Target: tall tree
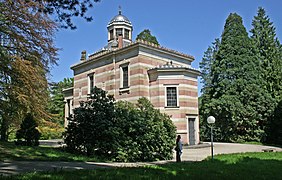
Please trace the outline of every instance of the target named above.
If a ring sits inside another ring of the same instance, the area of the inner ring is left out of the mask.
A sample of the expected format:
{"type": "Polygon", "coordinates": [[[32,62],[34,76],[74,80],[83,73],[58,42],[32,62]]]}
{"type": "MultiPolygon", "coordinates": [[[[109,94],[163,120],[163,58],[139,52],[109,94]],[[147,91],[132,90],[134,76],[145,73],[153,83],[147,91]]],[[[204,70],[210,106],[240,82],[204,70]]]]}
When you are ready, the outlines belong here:
{"type": "Polygon", "coordinates": [[[16,0],[14,1],[0,1],[0,91],[0,122],[1,140],[7,140],[8,129],[21,119],[22,114],[26,109],[33,110],[37,119],[48,118],[46,113],[47,91],[47,85],[46,74],[51,66],[56,64],[57,60],[57,49],[53,42],[54,33],[59,27],[75,29],[76,28],[72,21],[72,17],[79,16],[86,19],[88,21],[92,20],[92,17],[87,17],[86,13],[89,8],[93,7],[93,2],[99,2],[99,0],[76,0],[68,1],[46,0],[36,1],[38,0],[16,0]],[[39,73],[35,75],[30,72],[39,73]],[[27,75],[24,78],[20,75],[27,75]],[[35,81],[34,77],[39,77],[35,81]],[[36,85],[36,81],[40,81],[36,85]]]}
{"type": "Polygon", "coordinates": [[[33,111],[37,119],[46,118],[46,105],[48,96],[46,74],[51,64],[56,64],[57,58],[57,50],[53,43],[53,36],[56,29],[56,24],[45,15],[34,10],[39,8],[39,4],[30,2],[25,4],[23,1],[0,1],[0,26],[1,44],[0,79],[0,87],[2,91],[0,93],[0,108],[4,109],[1,113],[1,140],[7,140],[8,131],[11,126],[17,125],[18,120],[22,119],[23,113],[29,111],[33,111]]]}
{"type": "Polygon", "coordinates": [[[282,143],[282,141],[277,138],[282,127],[282,120],[280,116],[281,112],[278,107],[280,103],[281,107],[282,97],[282,50],[281,45],[276,35],[276,30],[272,22],[271,22],[264,9],[260,7],[257,14],[254,18],[252,22],[252,26],[251,33],[252,33],[251,38],[254,45],[254,50],[259,58],[260,60],[261,71],[261,75],[264,81],[262,88],[266,90],[272,97],[272,101],[269,105],[265,107],[271,113],[268,117],[268,136],[267,141],[270,141],[272,143],[282,143]]]}
{"type": "Polygon", "coordinates": [[[265,115],[264,106],[271,101],[269,96],[260,88],[261,80],[262,80],[257,72],[260,72],[259,60],[252,51],[252,45],[247,32],[242,22],[242,18],[234,12],[228,16],[225,24],[218,50],[214,55],[215,59],[211,66],[211,86],[207,96],[203,96],[202,102],[207,101],[205,108],[209,109],[209,114],[205,113],[203,116],[205,120],[208,115],[214,115],[217,120],[217,139],[225,141],[248,141],[252,140],[259,141],[265,136],[263,126],[266,120],[265,115]]]}
{"type": "Polygon", "coordinates": [[[212,46],[209,46],[207,50],[204,53],[204,55],[201,62],[200,61],[199,65],[201,72],[201,83],[203,83],[203,87],[201,91],[206,91],[207,88],[211,86],[211,67],[213,63],[215,60],[215,55],[218,50],[218,48],[220,44],[220,40],[218,38],[214,40],[216,41],[212,43],[212,46]]]}
{"type": "Polygon", "coordinates": [[[63,89],[68,88],[73,86],[73,78],[64,78],[63,81],[62,81],[51,83],[50,88],[50,98],[48,108],[48,112],[52,114],[53,115],[52,120],[53,122],[63,126],[64,124],[64,116],[65,104],[64,100],[63,89]]]}
{"type": "Polygon", "coordinates": [[[148,29],[144,29],[142,32],[137,35],[136,40],[143,40],[154,44],[159,45],[159,42],[158,42],[156,37],[152,35],[150,30],[148,29]]]}
{"type": "MultiPolygon", "coordinates": [[[[205,114],[210,114],[210,110],[209,105],[211,98],[209,93],[212,88],[213,85],[211,83],[212,78],[211,73],[211,69],[212,65],[216,59],[215,58],[215,54],[217,53],[219,45],[220,45],[220,39],[216,38],[211,47],[210,45],[207,50],[204,53],[202,60],[199,64],[200,69],[201,73],[201,82],[203,85],[201,91],[202,95],[199,99],[199,113],[202,115],[205,114]]],[[[205,138],[210,137],[209,134],[210,128],[206,126],[201,126],[201,137],[205,138]]],[[[205,124],[206,119],[203,119],[201,115],[200,124],[205,124]]]]}
{"type": "Polygon", "coordinates": [[[272,97],[277,99],[278,101],[282,99],[282,93],[281,95],[282,89],[282,47],[276,35],[276,30],[272,22],[271,22],[264,9],[260,7],[258,10],[257,16],[255,16],[252,22],[252,26],[251,33],[252,33],[251,38],[253,41],[254,45],[257,49],[257,52],[261,62],[262,70],[262,75],[266,82],[266,88],[272,95],[272,97]]]}

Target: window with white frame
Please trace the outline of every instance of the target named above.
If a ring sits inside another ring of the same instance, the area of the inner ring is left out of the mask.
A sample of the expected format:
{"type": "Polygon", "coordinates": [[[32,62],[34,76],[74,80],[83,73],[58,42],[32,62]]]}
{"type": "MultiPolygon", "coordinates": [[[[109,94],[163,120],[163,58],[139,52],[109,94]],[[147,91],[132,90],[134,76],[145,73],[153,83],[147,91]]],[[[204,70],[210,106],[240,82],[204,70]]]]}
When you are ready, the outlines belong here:
{"type": "Polygon", "coordinates": [[[90,74],[88,76],[88,94],[91,94],[91,92],[95,85],[94,82],[95,84],[94,79],[94,73],[90,74]]]}
{"type": "Polygon", "coordinates": [[[117,28],[116,31],[116,37],[120,37],[118,36],[121,35],[123,36],[123,29],[121,28],[117,28]]]}
{"type": "Polygon", "coordinates": [[[127,29],[124,29],[124,37],[125,39],[129,39],[129,32],[131,32],[127,29]]]}
{"type": "Polygon", "coordinates": [[[175,86],[167,86],[166,89],[166,107],[178,107],[178,88],[175,86]]]}
{"type": "Polygon", "coordinates": [[[120,66],[120,88],[128,88],[129,86],[129,70],[128,63],[120,66]]]}

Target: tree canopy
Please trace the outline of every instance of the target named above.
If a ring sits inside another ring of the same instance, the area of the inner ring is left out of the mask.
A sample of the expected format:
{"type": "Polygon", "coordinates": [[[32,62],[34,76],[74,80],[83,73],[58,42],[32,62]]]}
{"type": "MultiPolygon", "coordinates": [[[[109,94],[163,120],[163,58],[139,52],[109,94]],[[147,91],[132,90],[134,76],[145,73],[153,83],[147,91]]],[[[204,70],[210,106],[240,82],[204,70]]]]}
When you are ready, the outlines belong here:
{"type": "Polygon", "coordinates": [[[64,89],[71,87],[73,87],[73,78],[64,78],[62,81],[50,83],[49,86],[49,90],[50,94],[48,106],[48,112],[52,114],[52,120],[53,122],[61,125],[62,127],[64,124],[64,114],[65,106],[63,90],[64,89]]]}
{"type": "Polygon", "coordinates": [[[260,62],[261,70],[261,75],[263,79],[263,84],[261,88],[265,89],[272,98],[271,105],[268,104],[265,108],[270,112],[268,116],[268,120],[266,126],[267,136],[266,140],[270,143],[282,144],[281,136],[282,122],[281,114],[282,92],[282,47],[276,35],[276,30],[273,24],[263,8],[259,8],[257,14],[252,21],[251,38],[254,45],[254,50],[259,58],[260,62]]]}
{"type": "Polygon", "coordinates": [[[152,35],[150,30],[148,29],[144,29],[142,32],[137,35],[136,40],[143,40],[154,44],[159,45],[159,42],[158,42],[156,37],[152,35]]]}
{"type": "Polygon", "coordinates": [[[18,126],[25,113],[32,111],[36,119],[49,118],[48,113],[46,113],[46,107],[48,98],[47,87],[47,80],[46,76],[51,64],[56,64],[57,58],[57,48],[55,48],[53,40],[54,33],[56,29],[56,24],[44,14],[34,11],[34,9],[38,8],[39,4],[35,3],[26,3],[22,1],[2,1],[0,4],[0,30],[1,46],[0,53],[1,57],[0,66],[0,87],[2,91],[0,93],[0,105],[3,110],[0,115],[1,125],[1,140],[7,140],[8,133],[8,129],[14,126],[18,126]]]}
{"type": "Polygon", "coordinates": [[[93,18],[85,16],[88,9],[92,7],[94,2],[99,2],[99,0],[86,0],[82,1],[78,0],[65,1],[47,0],[38,1],[24,0],[17,0],[15,1],[0,1],[0,91],[0,120],[1,140],[7,140],[9,132],[12,129],[18,127],[25,113],[32,111],[36,120],[48,120],[51,116],[47,111],[48,93],[47,76],[51,67],[57,64],[58,59],[57,56],[58,49],[54,43],[55,32],[61,27],[73,29],[77,27],[72,23],[72,18],[78,16],[85,18],[88,22],[93,18]]]}
{"type": "MultiPolygon", "coordinates": [[[[250,38],[242,22],[242,18],[235,13],[231,13],[226,20],[223,32],[220,40],[216,40],[213,46],[209,47],[205,53],[202,61],[200,64],[203,85],[200,110],[202,126],[202,133],[204,138],[208,138],[206,118],[210,115],[216,116],[217,121],[215,131],[217,140],[222,141],[236,142],[245,141],[265,141],[269,124],[269,119],[272,115],[276,105],[276,101],[269,88],[264,88],[273,83],[267,79],[277,79],[278,76],[267,75],[263,73],[265,70],[264,61],[260,52],[263,52],[256,41],[250,38]]],[[[272,75],[281,72],[281,66],[271,70],[272,75]]],[[[255,38],[257,40],[264,42],[263,38],[255,38]]],[[[258,23],[252,23],[257,25],[256,30],[250,30],[253,32],[257,31],[258,23]]]]}

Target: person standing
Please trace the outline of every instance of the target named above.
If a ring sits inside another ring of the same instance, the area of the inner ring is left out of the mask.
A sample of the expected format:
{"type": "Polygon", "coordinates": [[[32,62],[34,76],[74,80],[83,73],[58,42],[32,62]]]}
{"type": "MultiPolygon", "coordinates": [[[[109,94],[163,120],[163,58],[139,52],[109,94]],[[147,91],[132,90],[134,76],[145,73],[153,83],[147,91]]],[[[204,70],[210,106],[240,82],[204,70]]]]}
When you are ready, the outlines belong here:
{"type": "Polygon", "coordinates": [[[176,148],[175,146],[176,154],[176,162],[181,162],[182,147],[181,137],[182,136],[178,135],[176,141],[176,148]]]}

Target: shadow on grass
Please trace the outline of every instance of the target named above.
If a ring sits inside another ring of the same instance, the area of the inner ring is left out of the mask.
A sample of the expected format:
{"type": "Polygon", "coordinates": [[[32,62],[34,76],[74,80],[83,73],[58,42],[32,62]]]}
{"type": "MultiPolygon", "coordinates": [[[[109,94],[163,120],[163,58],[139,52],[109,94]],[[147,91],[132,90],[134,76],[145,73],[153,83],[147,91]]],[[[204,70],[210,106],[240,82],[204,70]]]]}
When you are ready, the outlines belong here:
{"type": "Polygon", "coordinates": [[[57,147],[45,147],[37,146],[33,147],[23,146],[16,146],[14,143],[10,142],[0,142],[0,161],[14,160],[19,161],[100,161],[103,159],[99,159],[95,157],[90,158],[85,156],[80,155],[76,155],[66,152],[63,148],[57,147]]]}
{"type": "Polygon", "coordinates": [[[111,167],[106,165],[98,166],[96,167],[92,166],[91,170],[82,170],[70,171],[64,170],[44,172],[40,172],[30,173],[12,177],[12,179],[177,179],[249,179],[278,179],[282,177],[282,153],[267,153],[266,157],[263,153],[263,157],[259,156],[256,158],[254,153],[252,156],[239,154],[218,156],[212,162],[211,158],[201,162],[192,162],[172,163],[172,162],[160,165],[152,165],[144,167],[135,167],[127,168],[129,167],[115,168],[97,168],[100,167],[111,167]]]}

